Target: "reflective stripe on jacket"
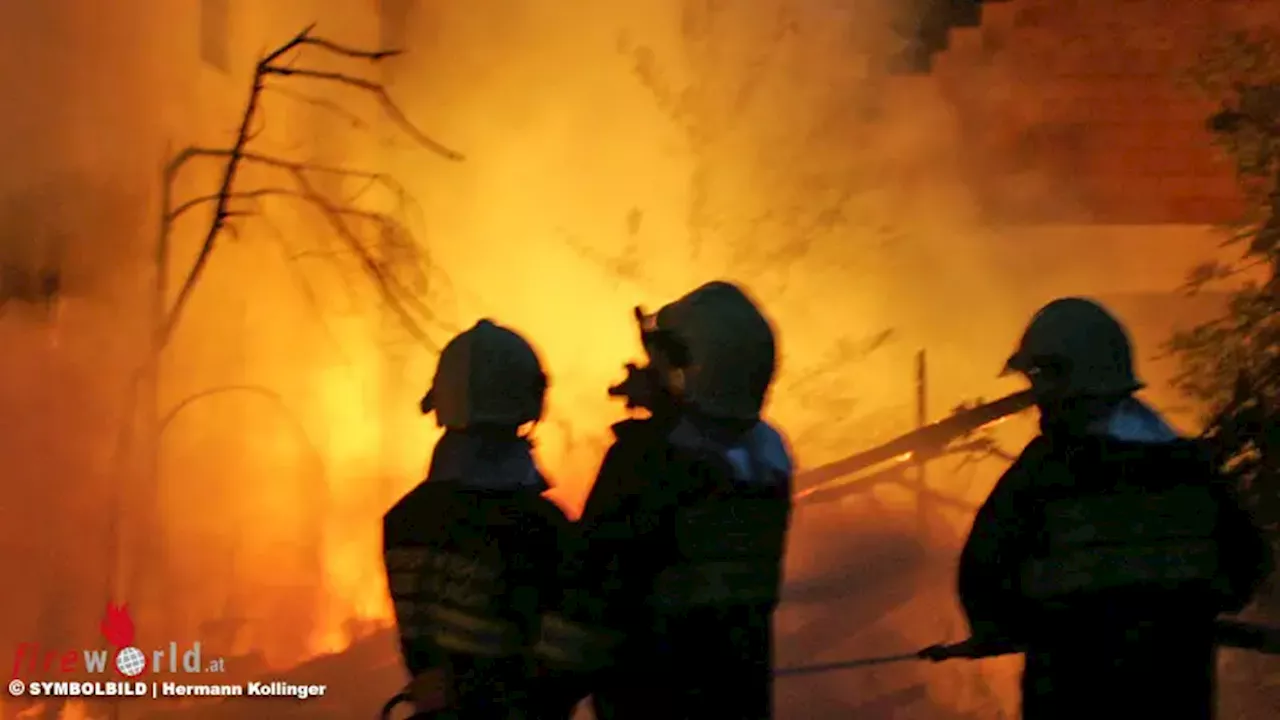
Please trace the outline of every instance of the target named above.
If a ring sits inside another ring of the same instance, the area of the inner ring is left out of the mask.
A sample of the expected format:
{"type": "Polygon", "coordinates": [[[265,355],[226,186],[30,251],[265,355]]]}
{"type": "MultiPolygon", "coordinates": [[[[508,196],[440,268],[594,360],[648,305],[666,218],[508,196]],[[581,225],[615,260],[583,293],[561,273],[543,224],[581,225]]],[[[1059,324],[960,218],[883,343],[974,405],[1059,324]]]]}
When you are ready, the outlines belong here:
{"type": "Polygon", "coordinates": [[[520,653],[524,645],[524,635],[516,623],[433,604],[396,603],[396,609],[401,635],[407,639],[425,639],[433,642],[443,650],[480,657],[504,657],[520,653]]]}
{"type": "Polygon", "coordinates": [[[1188,485],[1155,492],[1130,491],[1113,494],[1050,500],[1044,504],[1040,550],[1024,565],[1021,581],[1023,595],[1033,600],[1050,600],[1070,595],[1145,587],[1213,589],[1223,578],[1219,546],[1216,537],[1219,514],[1219,501],[1209,486],[1188,485]]]}
{"type": "Polygon", "coordinates": [[[400,634],[405,640],[427,640],[445,651],[484,657],[501,657],[521,653],[525,643],[525,634],[518,623],[500,617],[491,610],[502,587],[501,569],[486,566],[476,560],[424,547],[399,547],[388,550],[384,556],[390,589],[400,634]]]}
{"type": "Polygon", "coordinates": [[[758,561],[724,561],[682,564],[668,568],[659,574],[654,584],[653,601],[658,608],[671,609],[712,606],[771,605],[778,601],[780,572],[775,561],[762,560],[758,561]]]}
{"type": "Polygon", "coordinates": [[[622,634],[597,626],[573,621],[557,613],[549,613],[542,616],[538,640],[534,647],[534,654],[539,659],[551,665],[578,672],[589,672],[607,666],[611,660],[615,649],[622,639],[622,634]]]}
{"type": "Polygon", "coordinates": [[[657,607],[670,610],[711,606],[768,605],[777,603],[781,581],[781,569],[789,512],[787,503],[769,499],[724,499],[704,503],[677,511],[675,532],[678,560],[659,572],[654,581],[652,601],[657,607]]]}

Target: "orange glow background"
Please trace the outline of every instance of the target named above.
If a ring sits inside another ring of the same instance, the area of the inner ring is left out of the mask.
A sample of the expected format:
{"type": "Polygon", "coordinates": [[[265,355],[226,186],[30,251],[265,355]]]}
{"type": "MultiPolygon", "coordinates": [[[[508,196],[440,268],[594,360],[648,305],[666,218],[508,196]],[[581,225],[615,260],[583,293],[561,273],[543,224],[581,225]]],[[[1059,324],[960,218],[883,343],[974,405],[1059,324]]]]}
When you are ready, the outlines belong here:
{"type": "MultiPolygon", "coordinates": [[[[392,213],[424,252],[400,270],[440,318],[428,327],[437,345],[484,316],[518,329],[537,345],[552,378],[547,419],[537,428],[538,457],[555,482],[554,499],[576,514],[622,410],[604,391],[639,354],[631,307],[655,308],[712,278],[739,280],[757,296],[779,329],[783,363],[767,414],[788,434],[803,467],[833,460],[910,429],[915,421],[915,354],[927,350],[932,420],[965,400],[1015,391],[1018,383],[994,378],[1027,318],[1039,304],[1061,293],[1123,298],[1172,292],[1189,266],[1220,252],[1214,232],[1203,226],[1097,227],[1082,220],[1041,229],[995,224],[982,213],[977,192],[1010,179],[971,164],[962,152],[972,133],[935,77],[888,77],[875,69],[895,45],[875,4],[758,0],[748,12],[714,3],[515,0],[501,3],[424,3],[405,23],[406,55],[387,64],[390,91],[414,123],[467,158],[452,164],[413,144],[359,94],[298,82],[305,91],[341,104],[340,114],[280,93],[267,93],[259,151],[385,173],[402,184],[414,204],[351,180],[322,186],[354,207],[392,213]]],[[[416,409],[434,367],[434,350],[409,341],[324,223],[295,201],[265,200],[225,237],[163,362],[155,412],[170,418],[147,462],[120,460],[120,429],[131,424],[126,381],[145,347],[160,166],[168,153],[187,144],[224,145],[237,122],[254,55],[319,18],[319,34],[351,45],[378,46],[377,14],[342,1],[261,3],[234,16],[229,70],[211,71],[176,27],[198,26],[187,3],[47,1],[48,8],[0,7],[0,88],[30,112],[16,119],[1,147],[14,159],[0,188],[23,189],[28,175],[81,178],[93,203],[64,202],[48,211],[83,248],[69,254],[78,285],[55,323],[9,313],[0,320],[6,354],[0,386],[8,416],[22,419],[6,439],[5,554],[15,558],[14,585],[0,618],[0,647],[27,640],[62,647],[98,646],[96,625],[107,596],[123,595],[135,608],[142,643],[210,637],[215,619],[243,621],[244,631],[223,641],[229,654],[259,652],[276,668],[340,649],[391,621],[378,554],[380,513],[419,479],[438,429],[416,409]],[[108,591],[112,513],[122,517],[120,593],[108,591]],[[60,40],[45,47],[20,28],[46,28],[60,40]],[[49,87],[77,98],[77,113],[49,98],[49,87]]],[[[816,577],[857,549],[877,557],[880,539],[918,538],[912,492],[886,486],[837,508],[798,515],[788,572],[816,577]]],[[[970,517],[963,510],[937,510],[916,592],[844,653],[892,651],[961,636],[947,574],[970,517]]],[[[929,694],[959,711],[992,702],[971,680],[981,674],[1007,708],[1015,665],[1000,662],[929,671],[929,694]]],[[[1158,403],[1177,403],[1165,387],[1172,365],[1153,357],[1178,316],[1128,314],[1158,403]]],[[[945,459],[930,470],[933,487],[973,506],[1004,466],[988,460],[969,468],[945,459]]],[[[1019,85],[991,67],[973,70],[970,82],[1010,101],[987,114],[993,128],[1016,110],[1019,85]]],[[[197,211],[178,226],[171,283],[184,275],[209,217],[197,211]]],[[[1059,179],[1032,173],[1020,180],[1023,204],[1069,205],[1059,179]]],[[[218,166],[206,163],[186,174],[175,189],[180,199],[211,193],[218,166]]],[[[997,430],[1005,449],[1016,450],[1033,429],[1021,418],[997,430]]],[[[251,168],[240,181],[244,189],[288,183],[277,174],[251,168]]],[[[318,66],[368,75],[364,66],[310,56],[318,66]]],[[[814,693],[841,694],[844,679],[812,680],[814,693]]],[[[907,681],[887,671],[866,682],[883,690],[907,681]]],[[[806,610],[779,619],[785,628],[803,627],[806,610]]]]}

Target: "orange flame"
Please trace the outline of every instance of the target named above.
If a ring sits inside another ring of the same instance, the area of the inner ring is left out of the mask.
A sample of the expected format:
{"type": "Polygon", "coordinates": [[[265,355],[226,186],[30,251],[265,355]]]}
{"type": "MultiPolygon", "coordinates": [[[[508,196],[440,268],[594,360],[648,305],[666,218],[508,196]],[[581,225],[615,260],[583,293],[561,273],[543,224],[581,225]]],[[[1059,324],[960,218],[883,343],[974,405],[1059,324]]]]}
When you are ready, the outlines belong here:
{"type": "Polygon", "coordinates": [[[98,720],[98,716],[91,715],[89,707],[87,703],[73,700],[66,703],[58,715],[56,720],[98,720]]]}
{"type": "Polygon", "coordinates": [[[123,648],[132,646],[134,640],[135,630],[133,622],[128,611],[127,605],[123,604],[117,605],[108,604],[105,615],[100,624],[100,632],[110,645],[117,648],[123,648]]]}

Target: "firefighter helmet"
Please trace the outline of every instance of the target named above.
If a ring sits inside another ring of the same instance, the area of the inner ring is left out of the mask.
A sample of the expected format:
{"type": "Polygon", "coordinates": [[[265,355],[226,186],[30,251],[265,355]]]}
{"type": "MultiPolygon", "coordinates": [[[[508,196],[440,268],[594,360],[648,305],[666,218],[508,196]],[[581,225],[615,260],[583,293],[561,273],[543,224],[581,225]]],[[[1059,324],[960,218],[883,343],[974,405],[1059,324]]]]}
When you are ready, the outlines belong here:
{"type": "Polygon", "coordinates": [[[742,289],[728,282],[716,281],[705,284],[661,309],[653,319],[652,344],[681,375],[680,389],[684,400],[710,416],[749,420],[758,418],[776,368],[775,335],[770,323],[742,289]]]}
{"type": "Polygon", "coordinates": [[[424,414],[434,411],[440,426],[452,429],[463,429],[479,425],[517,426],[540,420],[543,411],[547,379],[537,354],[529,342],[516,332],[483,318],[476,325],[452,339],[441,352],[431,388],[421,401],[421,409],[424,414]]]}
{"type": "Polygon", "coordinates": [[[1005,373],[1017,372],[1026,375],[1039,393],[1059,397],[1124,395],[1143,388],[1134,371],[1132,344],[1126,329],[1109,311],[1095,301],[1076,297],[1053,300],[1035,314],[1024,332],[1017,349],[1006,363],[1005,373]]]}

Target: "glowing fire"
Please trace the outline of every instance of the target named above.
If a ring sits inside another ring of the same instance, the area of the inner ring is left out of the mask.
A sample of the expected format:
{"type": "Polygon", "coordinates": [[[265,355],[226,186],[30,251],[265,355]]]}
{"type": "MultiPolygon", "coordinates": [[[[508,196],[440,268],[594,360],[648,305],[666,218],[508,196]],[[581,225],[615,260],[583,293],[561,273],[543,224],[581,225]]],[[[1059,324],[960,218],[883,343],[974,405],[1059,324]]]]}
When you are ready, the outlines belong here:
{"type": "Polygon", "coordinates": [[[333,490],[338,507],[351,508],[351,520],[327,527],[323,585],[334,593],[314,642],[314,649],[320,652],[331,652],[343,648],[353,640],[348,634],[351,620],[390,620],[391,609],[377,557],[371,550],[377,547],[380,531],[375,520],[385,508],[378,505],[388,502],[361,480],[378,475],[377,455],[381,444],[380,419],[377,414],[376,395],[368,385],[338,375],[322,379],[319,403],[325,417],[335,419],[335,427],[325,448],[328,470],[337,481],[333,490]],[[358,512],[369,519],[361,524],[358,512]]]}
{"type": "Polygon", "coordinates": [[[58,716],[58,720],[105,720],[107,714],[97,715],[90,714],[88,705],[83,702],[72,700],[65,704],[58,716]]]}
{"type": "MultiPolygon", "coordinates": [[[[106,720],[108,714],[92,714],[88,704],[82,701],[71,700],[64,703],[57,715],[58,720],[106,720]]],[[[48,708],[47,703],[36,703],[14,715],[15,720],[29,720],[44,717],[48,708]]],[[[0,702],[0,716],[3,716],[4,705],[0,702]]]]}

